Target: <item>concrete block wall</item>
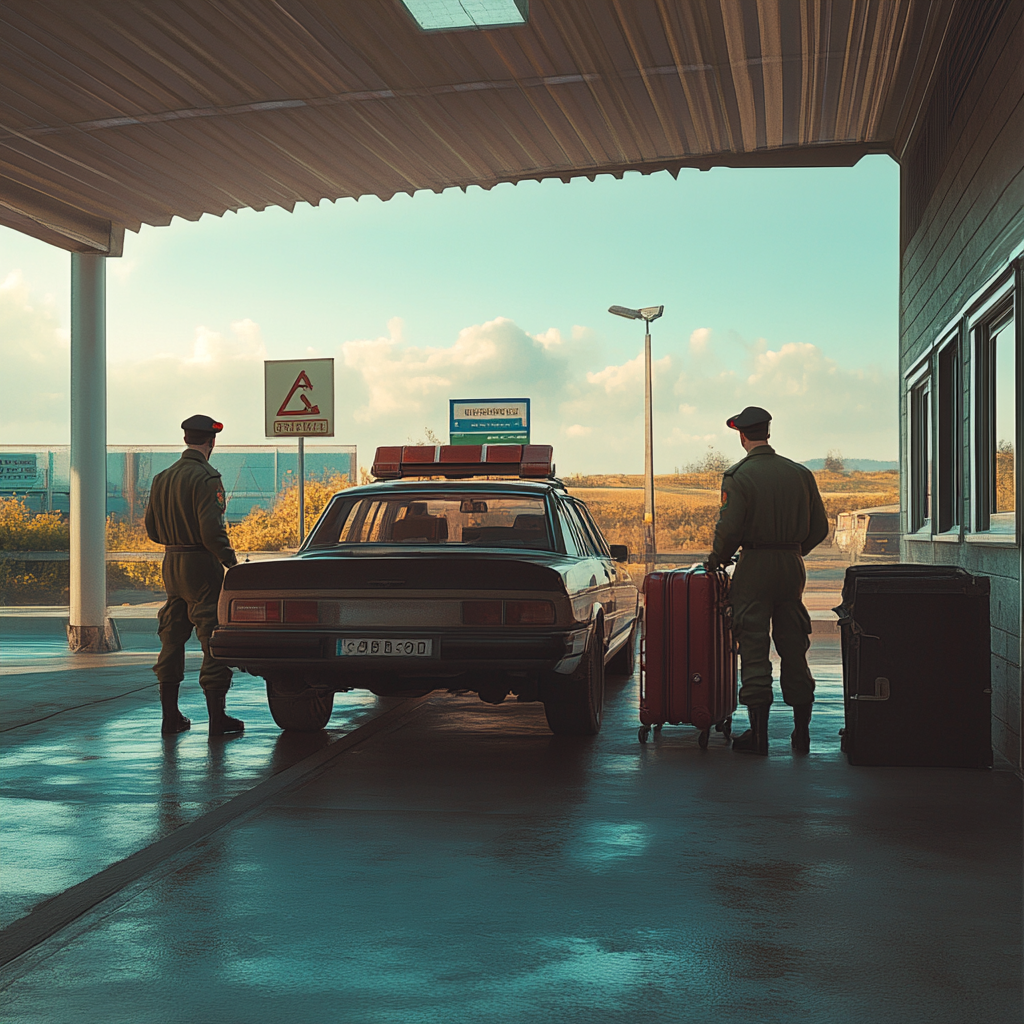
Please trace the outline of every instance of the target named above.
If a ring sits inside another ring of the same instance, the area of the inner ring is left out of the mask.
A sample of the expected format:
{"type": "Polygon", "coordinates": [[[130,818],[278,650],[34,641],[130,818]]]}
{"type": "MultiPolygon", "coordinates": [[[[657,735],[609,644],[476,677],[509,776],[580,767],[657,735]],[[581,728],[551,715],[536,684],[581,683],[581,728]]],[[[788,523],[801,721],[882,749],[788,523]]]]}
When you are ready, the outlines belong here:
{"type": "Polygon", "coordinates": [[[988,548],[981,544],[930,543],[918,540],[904,540],[902,560],[921,564],[956,565],[974,574],[988,577],[990,584],[991,667],[992,687],[992,740],[994,749],[1014,765],[1022,766],[1022,691],[1020,657],[1021,640],[1019,562],[1016,548],[988,548]]]}

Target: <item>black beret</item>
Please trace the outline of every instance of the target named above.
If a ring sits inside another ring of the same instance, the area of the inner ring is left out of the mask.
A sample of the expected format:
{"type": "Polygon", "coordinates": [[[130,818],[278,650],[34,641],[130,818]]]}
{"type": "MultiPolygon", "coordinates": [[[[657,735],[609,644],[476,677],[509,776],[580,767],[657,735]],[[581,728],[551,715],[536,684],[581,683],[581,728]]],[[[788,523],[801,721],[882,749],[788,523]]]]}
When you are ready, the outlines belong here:
{"type": "Polygon", "coordinates": [[[759,425],[771,423],[772,416],[768,411],[759,407],[746,407],[743,411],[729,418],[725,423],[730,429],[742,430],[759,425]]]}
{"type": "Polygon", "coordinates": [[[214,420],[210,417],[196,414],[188,418],[181,423],[181,429],[188,431],[192,431],[214,433],[219,433],[223,428],[223,424],[214,420]]]}

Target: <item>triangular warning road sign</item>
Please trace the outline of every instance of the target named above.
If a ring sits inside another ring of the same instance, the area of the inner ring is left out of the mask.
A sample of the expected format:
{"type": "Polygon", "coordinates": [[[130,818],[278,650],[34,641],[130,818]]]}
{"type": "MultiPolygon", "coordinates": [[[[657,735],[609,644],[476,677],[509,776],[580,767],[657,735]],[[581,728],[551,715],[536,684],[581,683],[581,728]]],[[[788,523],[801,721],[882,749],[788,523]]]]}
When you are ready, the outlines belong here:
{"type": "Polygon", "coordinates": [[[301,406],[295,409],[287,408],[297,391],[314,389],[305,371],[300,371],[286,397],[277,412],[277,416],[307,416],[318,415],[320,411],[318,405],[312,405],[304,394],[300,394],[301,406]]]}

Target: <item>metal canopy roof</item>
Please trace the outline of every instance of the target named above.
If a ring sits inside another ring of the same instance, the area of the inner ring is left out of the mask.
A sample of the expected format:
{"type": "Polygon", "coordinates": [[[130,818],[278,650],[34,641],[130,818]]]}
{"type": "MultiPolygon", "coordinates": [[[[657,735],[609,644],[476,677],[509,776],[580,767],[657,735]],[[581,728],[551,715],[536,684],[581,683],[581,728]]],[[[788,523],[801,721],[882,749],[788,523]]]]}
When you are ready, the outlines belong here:
{"type": "Polygon", "coordinates": [[[483,31],[422,32],[399,0],[8,0],[0,10],[0,223],[73,251],[119,254],[124,230],[233,210],[355,197],[556,177],[713,166],[850,165],[867,152],[896,152],[917,112],[954,0],[531,0],[527,25],[483,31]]]}

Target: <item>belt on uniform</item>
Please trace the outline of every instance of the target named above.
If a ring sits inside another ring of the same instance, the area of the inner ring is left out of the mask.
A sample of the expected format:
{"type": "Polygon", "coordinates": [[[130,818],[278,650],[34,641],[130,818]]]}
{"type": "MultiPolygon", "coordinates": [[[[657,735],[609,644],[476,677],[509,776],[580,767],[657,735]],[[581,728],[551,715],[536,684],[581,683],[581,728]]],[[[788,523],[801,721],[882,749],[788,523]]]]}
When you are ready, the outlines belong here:
{"type": "Polygon", "coordinates": [[[772,550],[793,551],[800,552],[802,549],[802,545],[798,543],[750,543],[744,542],[741,547],[745,550],[772,550]]]}
{"type": "Polygon", "coordinates": [[[165,552],[170,553],[177,553],[198,552],[207,550],[205,546],[200,544],[201,545],[165,545],[165,552]]]}

